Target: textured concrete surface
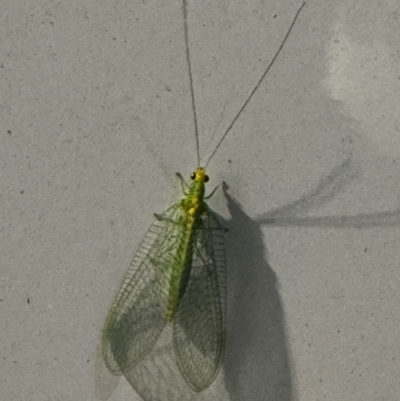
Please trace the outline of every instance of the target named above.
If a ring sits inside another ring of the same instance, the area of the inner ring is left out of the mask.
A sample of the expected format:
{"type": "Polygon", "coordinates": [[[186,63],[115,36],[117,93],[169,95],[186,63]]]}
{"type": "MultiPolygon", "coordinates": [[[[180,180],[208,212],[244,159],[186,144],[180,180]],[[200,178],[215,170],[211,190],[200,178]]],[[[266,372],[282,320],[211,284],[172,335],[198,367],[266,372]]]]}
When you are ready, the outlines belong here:
{"type": "MultiPolygon", "coordinates": [[[[328,400],[397,401],[400,396],[400,210],[400,129],[400,14],[398,1],[309,1],[304,9],[280,57],[209,166],[210,188],[224,180],[230,186],[226,197],[219,191],[209,204],[227,220],[228,288],[228,339],[225,364],[215,384],[200,399],[299,401],[328,400]]],[[[4,0],[0,6],[0,164],[0,319],[0,386],[3,400],[138,400],[128,382],[108,377],[97,351],[104,318],[135,249],[153,218],[151,213],[165,209],[179,192],[175,171],[188,175],[196,165],[180,1],[117,2],[89,0],[70,2],[4,0]]],[[[209,154],[272,58],[301,2],[215,0],[206,3],[189,0],[189,23],[194,83],[198,111],[201,156],[209,154]]]]}

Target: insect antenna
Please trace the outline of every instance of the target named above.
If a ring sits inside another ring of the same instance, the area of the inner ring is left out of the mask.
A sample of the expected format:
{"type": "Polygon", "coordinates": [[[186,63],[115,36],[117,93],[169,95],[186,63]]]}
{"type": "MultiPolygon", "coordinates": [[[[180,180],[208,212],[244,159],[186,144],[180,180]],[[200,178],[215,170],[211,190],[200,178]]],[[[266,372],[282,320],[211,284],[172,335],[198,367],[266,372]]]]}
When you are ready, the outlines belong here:
{"type": "Polygon", "coordinates": [[[198,131],[198,127],[196,110],[194,93],[193,84],[192,70],[191,66],[189,45],[188,34],[187,11],[187,0],[183,0],[183,18],[184,30],[186,53],[186,58],[188,67],[189,79],[190,83],[191,101],[193,113],[194,125],[195,141],[196,143],[197,165],[199,168],[200,162],[199,138],[198,131]]]}
{"type": "MultiPolygon", "coordinates": [[[[300,13],[306,2],[303,2],[296,14],[286,34],[277,51],[269,64],[261,77],[242,106],[237,113],[214,149],[204,166],[206,168],[215,154],[226,137],[232,128],[243,111],[246,107],[257,90],[263,81],[269,71],[275,62],[290,34],[300,13]]],[[[189,66],[189,72],[191,83],[192,84],[191,70],[189,66]]],[[[193,88],[192,90],[192,100],[194,104],[193,88]]],[[[197,126],[196,128],[196,136],[198,141],[197,126]]],[[[188,46],[187,47],[187,56],[189,55],[188,46]]],[[[184,0],[184,4],[187,2],[184,0]]],[[[190,67],[190,60],[189,65],[190,67]]],[[[196,121],[196,115],[195,118],[196,121]]]]}

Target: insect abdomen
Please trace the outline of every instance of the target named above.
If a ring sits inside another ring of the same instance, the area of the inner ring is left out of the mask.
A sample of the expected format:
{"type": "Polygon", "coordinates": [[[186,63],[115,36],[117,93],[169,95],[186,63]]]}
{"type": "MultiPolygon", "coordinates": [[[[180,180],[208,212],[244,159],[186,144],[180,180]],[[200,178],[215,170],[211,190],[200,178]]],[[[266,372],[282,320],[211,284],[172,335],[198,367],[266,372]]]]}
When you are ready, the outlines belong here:
{"type": "Polygon", "coordinates": [[[181,227],[175,259],[172,268],[169,291],[167,314],[168,322],[173,320],[180,301],[184,295],[190,277],[193,258],[193,244],[195,236],[195,230],[200,225],[201,215],[204,210],[204,183],[194,182],[191,187],[188,194],[181,202],[181,206],[183,213],[183,219],[180,223],[181,227]]]}

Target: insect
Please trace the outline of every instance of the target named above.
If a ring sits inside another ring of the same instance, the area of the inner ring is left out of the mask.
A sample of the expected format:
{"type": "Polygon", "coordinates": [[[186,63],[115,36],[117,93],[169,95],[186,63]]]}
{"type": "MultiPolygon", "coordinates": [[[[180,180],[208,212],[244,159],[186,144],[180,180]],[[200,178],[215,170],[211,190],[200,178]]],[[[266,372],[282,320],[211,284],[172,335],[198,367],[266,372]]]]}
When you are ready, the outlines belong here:
{"type": "Polygon", "coordinates": [[[225,345],[225,294],[226,290],[225,265],[224,229],[206,202],[213,194],[217,188],[205,197],[205,185],[208,180],[206,167],[271,68],[284,45],[305,2],[298,10],[278,50],[258,82],[216,146],[204,167],[200,167],[200,158],[196,112],[188,41],[187,2],[183,0],[183,13],[186,54],[189,76],[194,123],[198,166],[191,175],[192,185],[186,184],[181,175],[176,174],[181,181],[183,198],[161,214],[155,214],[155,221],[150,227],[136,252],[106,319],[102,340],[103,357],[108,368],[114,375],[125,374],[133,369],[154,347],[167,325],[172,326],[174,352],[179,370],[188,386],[197,393],[204,390],[214,381],[222,364],[225,345]]]}

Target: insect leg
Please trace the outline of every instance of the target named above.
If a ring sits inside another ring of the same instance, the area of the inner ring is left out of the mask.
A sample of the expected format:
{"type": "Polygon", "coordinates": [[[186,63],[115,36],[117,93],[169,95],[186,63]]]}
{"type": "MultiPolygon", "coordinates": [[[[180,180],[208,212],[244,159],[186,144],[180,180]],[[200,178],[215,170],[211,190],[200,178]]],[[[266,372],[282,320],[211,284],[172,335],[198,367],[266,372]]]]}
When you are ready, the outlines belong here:
{"type": "Polygon", "coordinates": [[[159,221],[166,221],[176,224],[177,222],[171,218],[169,217],[164,216],[164,214],[160,214],[154,213],[154,217],[159,221]]]}
{"type": "Polygon", "coordinates": [[[159,221],[165,221],[170,222],[175,224],[179,224],[180,222],[181,217],[179,217],[179,214],[176,214],[177,210],[181,207],[181,202],[179,202],[171,206],[161,214],[157,213],[154,213],[154,217],[159,221]]]}
{"type": "Polygon", "coordinates": [[[189,186],[185,181],[181,174],[180,173],[176,173],[176,177],[180,180],[183,194],[186,196],[187,196],[186,189],[190,188],[189,187],[189,186]]]}
{"type": "Polygon", "coordinates": [[[222,184],[220,184],[216,186],[208,196],[204,197],[204,199],[210,199],[212,196],[220,186],[222,184]]]}

